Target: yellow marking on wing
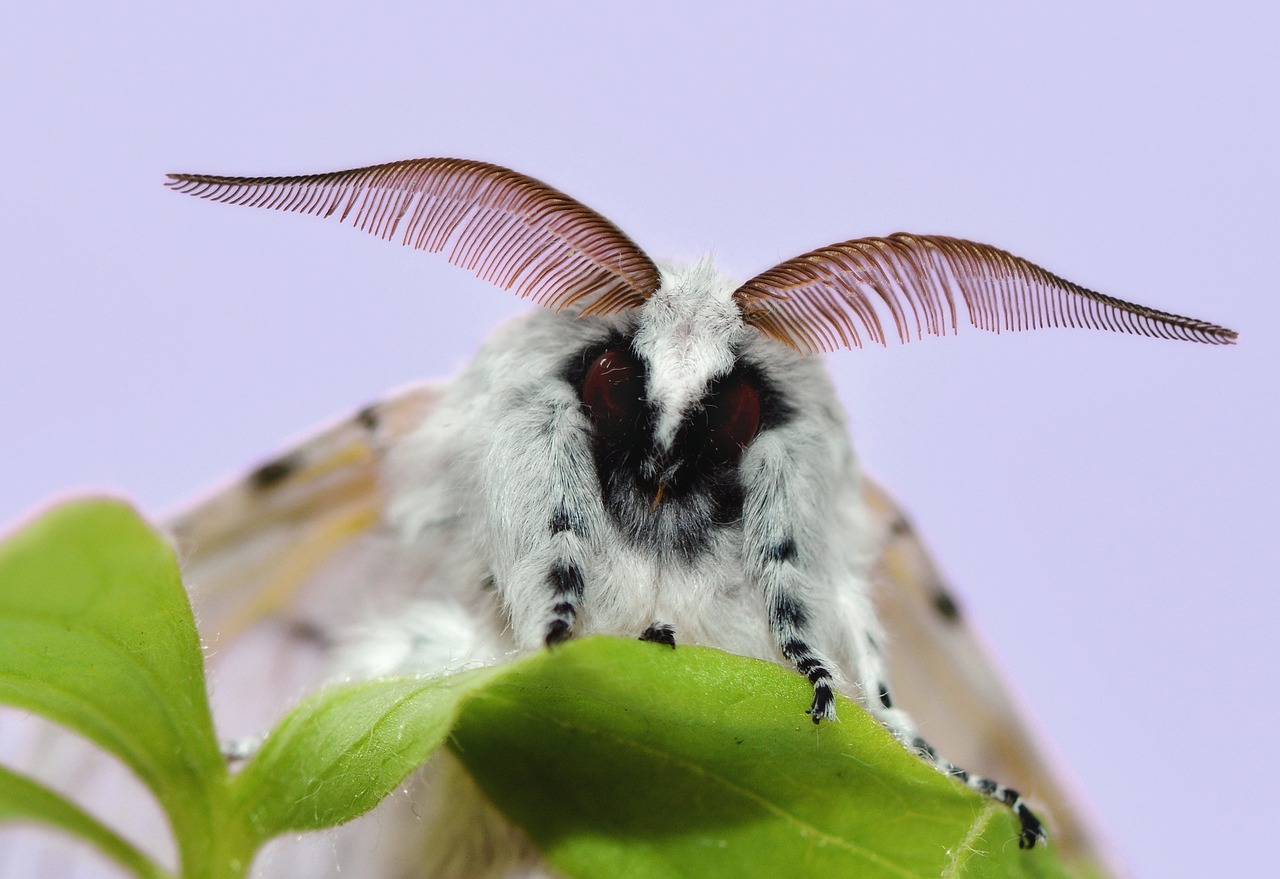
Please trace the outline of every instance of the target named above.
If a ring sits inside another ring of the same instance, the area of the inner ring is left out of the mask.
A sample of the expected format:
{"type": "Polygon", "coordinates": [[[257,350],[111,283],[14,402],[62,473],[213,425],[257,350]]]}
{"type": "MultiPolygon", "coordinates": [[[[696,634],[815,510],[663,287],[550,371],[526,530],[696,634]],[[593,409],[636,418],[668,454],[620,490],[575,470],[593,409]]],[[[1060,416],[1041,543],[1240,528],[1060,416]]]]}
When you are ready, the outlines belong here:
{"type": "Polygon", "coordinates": [[[349,540],[368,530],[378,522],[380,511],[377,504],[368,503],[337,511],[313,524],[280,558],[271,572],[265,579],[267,586],[254,596],[253,600],[235,613],[221,628],[220,639],[229,642],[260,620],[272,615],[290,603],[299,588],[349,540]]]}

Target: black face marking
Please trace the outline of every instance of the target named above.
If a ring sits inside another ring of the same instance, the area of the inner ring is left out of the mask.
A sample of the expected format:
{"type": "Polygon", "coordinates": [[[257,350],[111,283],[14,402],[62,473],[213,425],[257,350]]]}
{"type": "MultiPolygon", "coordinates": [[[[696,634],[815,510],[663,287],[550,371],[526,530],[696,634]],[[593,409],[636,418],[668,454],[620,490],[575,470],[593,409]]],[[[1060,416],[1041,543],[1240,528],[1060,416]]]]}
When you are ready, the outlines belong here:
{"type": "Polygon", "coordinates": [[[676,647],[674,629],[670,624],[654,623],[645,630],[638,638],[642,641],[663,644],[672,648],[676,647]]]}
{"type": "Polygon", "coordinates": [[[252,472],[249,477],[249,482],[253,489],[260,491],[264,491],[274,487],[287,479],[301,467],[302,462],[294,455],[288,455],[262,465],[252,472]]]}
{"type": "Polygon", "coordinates": [[[944,620],[950,623],[958,622],[960,618],[960,610],[952,596],[944,590],[939,589],[933,593],[932,600],[935,609],[944,620]]]}
{"type": "Polygon", "coordinates": [[[726,437],[743,437],[758,418],[758,428],[751,436],[785,422],[792,414],[773,385],[755,365],[740,361],[729,374],[711,383],[702,407],[691,412],[668,453],[659,451],[654,442],[656,411],[646,400],[623,412],[604,387],[605,377],[614,376],[629,396],[648,385],[644,361],[634,352],[631,337],[616,334],[576,354],[565,366],[564,379],[574,388],[593,427],[592,452],[606,508],[624,536],[636,546],[677,554],[689,562],[706,550],[718,528],[734,524],[742,518],[743,492],[738,467],[742,447],[726,445],[726,437]],[[717,410],[711,420],[706,407],[714,405],[723,386],[730,404],[745,399],[751,402],[746,414],[724,426],[725,412],[717,410]],[[609,366],[601,366],[603,354],[609,366]]]}
{"type": "Polygon", "coordinates": [[[891,698],[887,687],[885,683],[881,682],[879,684],[879,698],[882,705],[885,709],[890,709],[893,707],[891,698]]]}
{"type": "Polygon", "coordinates": [[[376,406],[370,405],[360,410],[355,417],[356,422],[370,432],[374,431],[378,426],[380,420],[378,411],[376,406]]]}

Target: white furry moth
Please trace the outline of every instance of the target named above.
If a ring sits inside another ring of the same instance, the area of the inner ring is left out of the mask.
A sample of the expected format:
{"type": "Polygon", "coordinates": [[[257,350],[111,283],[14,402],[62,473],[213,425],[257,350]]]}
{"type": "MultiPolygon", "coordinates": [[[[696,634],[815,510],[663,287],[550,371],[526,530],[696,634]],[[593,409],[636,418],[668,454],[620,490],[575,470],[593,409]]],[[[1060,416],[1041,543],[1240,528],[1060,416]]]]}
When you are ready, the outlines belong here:
{"type": "MultiPolygon", "coordinates": [[[[793,665],[814,687],[808,711],[815,723],[835,719],[833,689],[847,690],[910,749],[1017,814],[1024,848],[1041,839],[1043,825],[1015,790],[939,758],[891,694],[883,630],[870,577],[877,550],[908,531],[889,503],[863,484],[836,397],[815,352],[956,332],[962,309],[973,326],[992,331],[1058,326],[1090,327],[1215,344],[1234,342],[1231,330],[1094,293],[994,247],[948,237],[900,234],[840,242],[793,258],[739,285],[719,275],[709,263],[661,268],[610,221],[545,184],[503,168],[464,159],[417,159],[328,174],[262,178],[171,174],[170,187],[211,200],[337,217],[374,234],[432,252],[545,307],[499,330],[457,380],[442,392],[417,392],[370,409],[309,444],[260,468],[249,481],[173,523],[177,540],[226,570],[203,579],[231,584],[262,551],[252,526],[290,521],[288,536],[298,558],[375,530],[394,542],[408,572],[401,602],[380,608],[385,622],[339,652],[344,675],[426,671],[600,632],[675,644],[677,639],[793,665]],[[371,448],[391,439],[375,470],[351,470],[335,481],[331,464],[368,435],[371,448]]],[[[946,626],[954,624],[955,606],[941,586],[929,581],[925,607],[946,626]]],[[[294,632],[328,649],[331,633],[301,620],[294,632]]]]}

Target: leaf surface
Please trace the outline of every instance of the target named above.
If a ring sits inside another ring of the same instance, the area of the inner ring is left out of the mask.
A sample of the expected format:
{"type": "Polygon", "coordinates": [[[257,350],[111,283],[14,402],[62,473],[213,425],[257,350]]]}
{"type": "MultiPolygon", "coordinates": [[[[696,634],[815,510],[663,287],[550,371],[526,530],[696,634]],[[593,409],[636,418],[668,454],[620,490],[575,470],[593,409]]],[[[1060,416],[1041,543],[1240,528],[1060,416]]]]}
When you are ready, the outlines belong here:
{"type": "Polygon", "coordinates": [[[38,713],[74,730],[120,758],[154,792],[174,828],[184,865],[210,862],[221,821],[218,806],[227,779],[213,731],[204,682],[202,655],[194,622],[172,550],[128,505],[108,499],[69,503],[49,511],[0,545],[0,701],[38,713]]]}
{"type": "Polygon", "coordinates": [[[496,805],[526,829],[557,867],[578,877],[858,876],[863,877],[1067,876],[1049,850],[1022,851],[1016,846],[1017,825],[1012,815],[918,760],[854,703],[840,700],[840,722],[815,726],[802,711],[811,697],[801,677],[771,664],[697,647],[666,648],[618,639],[588,639],[528,659],[469,699],[451,746],[496,805]]]}

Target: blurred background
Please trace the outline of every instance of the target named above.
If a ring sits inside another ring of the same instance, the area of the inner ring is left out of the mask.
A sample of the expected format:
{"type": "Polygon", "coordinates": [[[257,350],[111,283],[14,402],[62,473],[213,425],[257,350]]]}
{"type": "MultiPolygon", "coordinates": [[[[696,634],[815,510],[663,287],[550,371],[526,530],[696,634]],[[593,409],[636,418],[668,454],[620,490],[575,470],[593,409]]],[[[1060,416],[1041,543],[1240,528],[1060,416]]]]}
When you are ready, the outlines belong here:
{"type": "Polygon", "coordinates": [[[1274,253],[1277,236],[1277,12],[1258,3],[842,4],[606,4],[392,3],[357,11],[348,4],[223,2],[218,4],[24,5],[6,10],[0,36],[3,199],[0,234],[0,521],[10,524],[53,498],[92,489],[122,494],[159,516],[333,418],[412,380],[451,375],[497,322],[529,306],[436,259],[313,219],[206,204],[164,190],[165,171],[293,175],[418,156],[463,156],[507,165],[558,186],[611,218],[654,256],[689,260],[711,250],[724,271],[744,278],[809,248],[852,237],[901,231],[955,235],[999,245],[1093,289],[1237,328],[1242,342],[1228,350],[1094,332],[981,333],[829,357],[865,466],[904,503],[1097,811],[1123,861],[1139,876],[1255,875],[1271,863],[1280,771],[1269,752],[1276,725],[1277,379],[1280,368],[1274,253]]]}

